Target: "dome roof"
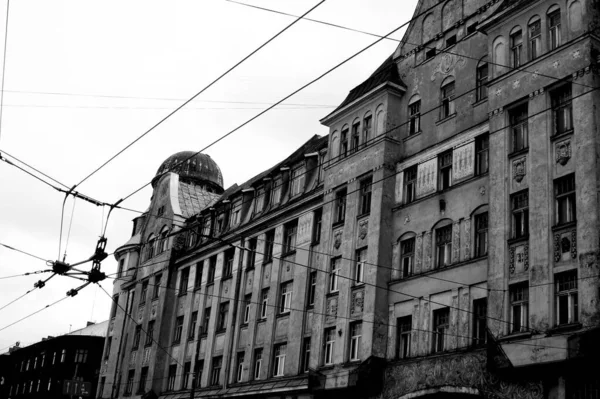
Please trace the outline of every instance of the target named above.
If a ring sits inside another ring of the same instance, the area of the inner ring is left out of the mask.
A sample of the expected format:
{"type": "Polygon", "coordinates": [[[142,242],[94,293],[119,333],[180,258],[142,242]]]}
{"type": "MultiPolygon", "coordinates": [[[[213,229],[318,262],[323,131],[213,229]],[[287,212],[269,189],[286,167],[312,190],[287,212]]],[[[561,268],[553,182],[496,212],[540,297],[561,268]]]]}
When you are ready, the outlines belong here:
{"type": "Polygon", "coordinates": [[[221,171],[217,164],[209,155],[190,151],[183,151],[175,154],[166,159],[161,165],[157,171],[155,179],[167,172],[172,172],[176,173],[181,177],[218,186],[222,191],[223,187],[223,179],[221,171]]]}

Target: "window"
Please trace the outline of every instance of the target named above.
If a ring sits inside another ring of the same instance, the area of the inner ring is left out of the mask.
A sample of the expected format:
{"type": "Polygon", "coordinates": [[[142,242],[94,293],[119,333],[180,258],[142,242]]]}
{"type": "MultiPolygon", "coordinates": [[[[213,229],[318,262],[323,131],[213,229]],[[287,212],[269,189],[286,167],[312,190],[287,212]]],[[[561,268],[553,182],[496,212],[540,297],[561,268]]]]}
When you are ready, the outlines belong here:
{"type": "Polygon", "coordinates": [[[350,325],[350,361],[360,360],[360,346],[362,335],[362,322],[355,322],[350,325]]]}
{"type": "Polygon", "coordinates": [[[182,379],[181,389],[187,389],[189,385],[189,379],[191,371],[191,362],[186,362],[184,365],[184,369],[182,379]]]}
{"type": "Polygon", "coordinates": [[[447,118],[455,113],[455,105],[454,101],[455,93],[455,82],[451,81],[444,85],[441,89],[441,119],[447,118]]]}
{"type": "Polygon", "coordinates": [[[112,297],[112,305],[111,309],[110,318],[112,319],[116,317],[118,301],[118,294],[112,297]]]}
{"type": "Polygon", "coordinates": [[[185,295],[187,294],[187,290],[189,279],[189,267],[182,270],[181,271],[180,276],[179,295],[185,295]]]}
{"type": "Polygon", "coordinates": [[[255,263],[256,259],[257,243],[257,238],[255,237],[248,240],[248,249],[246,266],[248,270],[254,268],[255,263]]]}
{"type": "Polygon", "coordinates": [[[195,387],[199,387],[201,386],[201,382],[202,376],[204,369],[204,359],[199,359],[201,360],[197,360],[194,366],[195,374],[195,382],[194,380],[195,387]]]}
{"type": "Polygon", "coordinates": [[[443,267],[451,264],[452,244],[452,226],[450,223],[449,225],[436,229],[435,233],[436,237],[436,250],[437,254],[436,258],[437,262],[437,267],[443,267]]]}
{"type": "MultiPolygon", "coordinates": [[[[86,363],[88,354],[88,350],[84,349],[78,349],[76,350],[75,359],[75,363],[86,363]]],[[[35,362],[37,363],[37,358],[36,356],[35,362]]],[[[35,369],[35,364],[34,367],[35,369]]]]}
{"type": "Polygon", "coordinates": [[[412,322],[412,316],[405,316],[397,319],[397,353],[396,357],[402,359],[410,357],[411,353],[412,322]]]}
{"type": "Polygon", "coordinates": [[[528,147],[528,110],[527,103],[510,111],[511,136],[512,142],[512,148],[513,152],[519,151],[528,147]]]}
{"type": "Polygon", "coordinates": [[[209,325],[211,313],[211,307],[206,307],[205,310],[204,314],[203,323],[201,327],[201,333],[205,336],[208,332],[209,325]]]}
{"type": "Polygon", "coordinates": [[[363,248],[356,251],[355,265],[354,272],[354,284],[357,285],[364,283],[364,272],[365,264],[367,256],[367,248],[363,248]]]}
{"type": "Polygon", "coordinates": [[[400,242],[401,268],[401,277],[404,278],[410,277],[413,273],[415,248],[415,237],[407,239],[400,242]]]}
{"type": "Polygon", "coordinates": [[[474,33],[477,31],[478,23],[476,20],[475,22],[474,22],[467,26],[467,35],[469,35],[474,33]]]}
{"type": "Polygon", "coordinates": [[[309,285],[308,290],[308,296],[307,305],[310,307],[314,306],[315,302],[316,291],[317,283],[317,271],[312,271],[314,272],[310,272],[308,282],[309,285]]]}
{"type": "Polygon", "coordinates": [[[251,302],[252,294],[248,294],[244,296],[243,311],[243,317],[242,322],[243,324],[247,324],[249,322],[250,314],[251,302]]]}
{"type": "Polygon", "coordinates": [[[220,385],[220,377],[222,365],[222,356],[218,356],[213,358],[213,362],[210,379],[210,385],[214,386],[215,385],[220,385]]]}
{"type": "Polygon", "coordinates": [[[136,325],[134,333],[134,335],[132,347],[132,351],[138,349],[141,338],[141,325],[136,325]]]}
{"type": "Polygon", "coordinates": [[[160,206],[157,211],[157,216],[159,217],[163,215],[165,210],[165,206],[160,206]]]}
{"type": "Polygon", "coordinates": [[[152,258],[155,254],[155,248],[156,240],[153,234],[151,234],[148,239],[146,246],[147,246],[146,252],[147,254],[146,258],[148,259],[152,258]]]}
{"type": "Polygon", "coordinates": [[[299,167],[292,170],[291,183],[291,197],[302,193],[304,189],[305,175],[304,167],[299,167]]]}
{"type": "Polygon", "coordinates": [[[184,320],[184,316],[180,316],[176,318],[173,343],[179,343],[181,340],[183,326],[184,320]]]}
{"type": "Polygon", "coordinates": [[[478,346],[486,344],[487,340],[487,298],[482,298],[473,301],[473,334],[472,332],[473,344],[474,346],[478,346]]]}
{"type": "Polygon", "coordinates": [[[335,334],[335,327],[325,329],[324,338],[325,345],[324,356],[324,364],[329,365],[333,364],[334,360],[334,356],[335,334]]]}
{"type": "Polygon", "coordinates": [[[63,363],[65,362],[66,356],[66,349],[63,349],[61,355],[61,357],[60,362],[63,363]]]}
{"type": "Polygon", "coordinates": [[[433,341],[432,352],[436,353],[444,351],[446,348],[446,337],[449,327],[449,308],[441,308],[433,311],[433,341]]]}
{"type": "Polygon", "coordinates": [[[442,191],[447,189],[451,186],[452,182],[452,149],[443,153],[438,156],[439,174],[439,190],[442,191]]]}
{"type": "Polygon", "coordinates": [[[132,392],[134,376],[135,374],[135,370],[129,370],[128,373],[126,385],[124,394],[127,396],[130,396],[132,392]]]}
{"type": "Polygon", "coordinates": [[[578,289],[577,270],[572,270],[555,275],[556,308],[556,324],[559,325],[574,323],[578,322],[578,289]]]}
{"type": "Polygon", "coordinates": [[[135,288],[131,288],[128,292],[127,297],[127,307],[126,313],[130,315],[132,314],[133,307],[135,295],[135,288]]]}
{"type": "MultiPolygon", "coordinates": [[[[103,393],[104,387],[106,381],[106,377],[101,377],[98,392],[98,397],[101,398],[103,397],[103,393]]],[[[12,396],[12,385],[10,391],[9,396],[12,396]]],[[[49,384],[50,384],[50,378],[49,380],[49,384]]],[[[49,385],[48,386],[48,391],[49,389],[49,385]]]]}
{"type": "Polygon", "coordinates": [[[268,300],[269,294],[269,289],[267,288],[262,290],[261,297],[261,298],[260,319],[266,319],[267,315],[268,300]]]}
{"type": "Polygon", "coordinates": [[[230,226],[233,227],[239,224],[241,220],[241,201],[238,201],[237,203],[233,205],[233,208],[231,213],[232,215],[230,222],[230,226]]]}
{"type": "Polygon", "coordinates": [[[273,376],[277,377],[278,376],[283,376],[284,374],[285,363],[287,344],[283,342],[282,344],[278,344],[274,346],[274,353],[273,372],[273,376]]]}
{"type": "Polygon", "coordinates": [[[340,146],[340,158],[343,158],[347,156],[348,152],[348,128],[346,127],[341,131],[340,146]]]}
{"type": "Polygon", "coordinates": [[[556,221],[558,225],[575,221],[576,219],[576,208],[575,185],[575,174],[571,174],[555,180],[554,185],[556,209],[556,221]]]}
{"type": "Polygon", "coordinates": [[[456,34],[453,35],[446,38],[446,48],[450,47],[456,44],[457,40],[456,34]]]}
{"type": "Polygon", "coordinates": [[[300,371],[305,373],[310,371],[309,370],[310,359],[311,345],[311,337],[306,337],[308,338],[304,338],[302,346],[301,362],[301,366],[300,371]]]}
{"type": "Polygon", "coordinates": [[[265,187],[259,187],[256,191],[255,195],[254,212],[257,214],[262,212],[264,208],[265,191],[265,187]]]}
{"type": "Polygon", "coordinates": [[[358,150],[360,143],[360,122],[356,121],[352,126],[351,145],[351,151],[353,152],[357,150],[358,150]]]}
{"type": "Polygon", "coordinates": [[[538,17],[537,20],[530,22],[528,27],[529,33],[529,45],[530,59],[533,60],[537,58],[541,55],[542,50],[541,49],[541,21],[538,17]]]}
{"type": "Polygon", "coordinates": [[[417,165],[415,165],[404,170],[404,202],[407,204],[413,202],[416,198],[417,176],[417,165]]]}
{"type": "Polygon", "coordinates": [[[223,278],[227,278],[232,277],[233,271],[234,258],[235,252],[235,250],[236,249],[232,248],[225,251],[224,254],[223,274],[223,278]]]}
{"type": "Polygon", "coordinates": [[[420,98],[409,105],[408,111],[409,115],[409,136],[413,135],[421,131],[420,120],[421,115],[420,112],[421,107],[421,103],[420,98]]]}
{"type": "Polygon", "coordinates": [[[278,179],[274,181],[272,188],[271,195],[271,203],[273,204],[277,204],[280,202],[281,194],[281,190],[282,182],[280,178],[278,178],[278,179]]]}
{"type": "Polygon", "coordinates": [[[236,382],[242,382],[243,376],[244,356],[245,356],[244,352],[240,352],[237,354],[236,365],[236,382]]]}
{"type": "Polygon", "coordinates": [[[322,222],[322,208],[320,208],[315,211],[313,215],[314,220],[313,225],[313,237],[312,241],[313,245],[319,243],[321,238],[322,222]]]}
{"type": "Polygon", "coordinates": [[[488,213],[486,212],[475,215],[475,257],[481,257],[487,255],[488,249],[488,213]]]}
{"type": "Polygon", "coordinates": [[[259,380],[261,375],[262,357],[262,352],[263,352],[262,348],[258,349],[255,349],[254,354],[254,363],[253,376],[255,380],[259,380]]]}
{"type": "Polygon", "coordinates": [[[155,322],[154,320],[150,321],[149,320],[148,327],[146,333],[145,346],[149,346],[152,345],[153,339],[154,330],[155,322]]]}
{"type": "Polygon", "coordinates": [[[45,364],[45,352],[43,352],[41,356],[41,358],[40,367],[43,368],[45,364]]]}
{"type": "Polygon", "coordinates": [[[334,213],[334,223],[343,223],[345,219],[346,203],[347,190],[343,189],[335,192],[334,213]]]}
{"type": "Polygon", "coordinates": [[[514,284],[509,287],[511,308],[511,332],[515,333],[525,331],[528,329],[528,303],[529,299],[528,286],[528,282],[522,282],[524,283],[514,284]]]}
{"type": "Polygon", "coordinates": [[[359,211],[359,216],[361,216],[369,213],[371,208],[372,186],[372,177],[361,180],[360,183],[359,211]]]}
{"type": "Polygon", "coordinates": [[[209,259],[209,266],[207,280],[207,284],[213,283],[215,278],[217,260],[217,256],[215,255],[210,258],[209,259]]]}
{"type": "Polygon", "coordinates": [[[488,95],[487,87],[488,75],[488,63],[480,63],[476,70],[476,101],[481,101],[487,99],[488,95]]]}
{"type": "Polygon", "coordinates": [[[162,230],[160,234],[159,244],[158,245],[158,249],[161,253],[166,251],[168,247],[168,228],[165,226],[162,230]]]}
{"type": "Polygon", "coordinates": [[[219,311],[218,323],[217,327],[217,331],[222,331],[226,330],[227,324],[227,320],[229,308],[229,302],[225,302],[220,304],[219,311]]]}
{"type": "Polygon", "coordinates": [[[512,33],[510,37],[511,45],[511,58],[512,68],[516,68],[520,67],[522,58],[522,47],[523,41],[522,32],[519,28],[516,32],[512,33]]]}
{"type": "Polygon", "coordinates": [[[173,391],[175,388],[175,382],[177,369],[177,365],[170,365],[169,367],[167,385],[167,391],[173,391]]]}
{"type": "Polygon", "coordinates": [[[199,289],[201,287],[203,270],[203,262],[198,262],[196,265],[196,269],[194,285],[195,289],[199,289]]]}
{"type": "Polygon", "coordinates": [[[192,341],[195,339],[195,335],[197,323],[198,313],[197,311],[193,311],[191,315],[190,323],[188,331],[188,341],[192,341]]]}
{"type": "Polygon", "coordinates": [[[572,95],[571,84],[567,84],[551,92],[551,99],[554,121],[554,133],[557,135],[569,132],[573,130],[572,105],[572,95]]]}
{"type": "MultiPolygon", "coordinates": [[[[145,394],[148,375],[149,368],[144,366],[141,370],[141,371],[138,388],[137,391],[138,394],[143,394],[144,392],[145,394]]],[[[100,398],[103,395],[99,395],[100,398]]]]}
{"type": "Polygon", "coordinates": [[[140,300],[140,304],[142,304],[146,302],[148,289],[148,280],[147,280],[142,283],[142,284],[140,300]]]}
{"type": "Polygon", "coordinates": [[[124,259],[121,259],[119,262],[118,270],[117,274],[117,278],[119,278],[123,277],[124,263],[124,259]]]}
{"type": "MultiPolygon", "coordinates": [[[[109,359],[112,341],[112,337],[108,337],[106,341],[106,350],[104,355],[104,359],[105,361],[109,359]]],[[[56,364],[55,363],[56,356],[56,352],[54,352],[52,361],[52,365],[56,364]]]]}
{"type": "Polygon", "coordinates": [[[279,309],[280,314],[289,313],[291,308],[292,295],[293,291],[293,282],[290,281],[282,284],[281,287],[280,308],[279,309]]]}
{"type": "Polygon", "coordinates": [[[513,238],[520,238],[528,236],[528,191],[527,190],[511,195],[512,219],[512,224],[513,238]]]}
{"type": "Polygon", "coordinates": [[[283,250],[283,254],[286,255],[292,253],[296,251],[296,241],[297,237],[298,219],[288,223],[284,225],[283,250]]]}
{"type": "Polygon", "coordinates": [[[275,230],[271,230],[266,233],[265,238],[265,242],[264,261],[262,262],[266,263],[271,262],[273,258],[273,251],[275,236],[275,230]]]}
{"type": "Polygon", "coordinates": [[[318,183],[323,182],[324,176],[324,169],[326,165],[326,154],[327,156],[326,150],[322,150],[319,154],[319,162],[318,173],[318,177],[317,181],[320,182],[318,183]]]}
{"type": "Polygon", "coordinates": [[[362,146],[366,146],[371,136],[372,124],[372,115],[368,115],[364,117],[363,122],[363,129],[362,146]]]}
{"type": "Polygon", "coordinates": [[[560,10],[556,10],[548,14],[549,43],[549,49],[553,50],[561,45],[561,15],[560,10]]]}
{"type": "Polygon", "coordinates": [[[340,258],[336,258],[331,260],[329,279],[329,292],[337,292],[338,290],[338,282],[340,270],[340,266],[341,260],[340,258]]]}
{"type": "Polygon", "coordinates": [[[425,60],[428,60],[434,58],[437,52],[437,49],[435,48],[429,48],[425,53],[425,60]]]}
{"type": "Polygon", "coordinates": [[[489,169],[489,134],[479,135],[475,140],[476,162],[476,174],[481,175],[487,173],[489,169]]]}
{"type": "Polygon", "coordinates": [[[162,276],[161,274],[157,274],[154,279],[153,295],[153,299],[157,299],[159,297],[160,289],[160,285],[162,276]]]}

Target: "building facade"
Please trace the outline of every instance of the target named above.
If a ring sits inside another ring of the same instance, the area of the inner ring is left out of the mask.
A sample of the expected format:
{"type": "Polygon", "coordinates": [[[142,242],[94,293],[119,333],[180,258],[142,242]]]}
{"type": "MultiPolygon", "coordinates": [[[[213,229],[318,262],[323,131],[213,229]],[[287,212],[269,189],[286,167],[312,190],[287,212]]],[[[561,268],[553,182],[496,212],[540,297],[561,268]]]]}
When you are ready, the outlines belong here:
{"type": "Polygon", "coordinates": [[[586,366],[597,352],[600,233],[600,151],[596,115],[598,2],[590,0],[531,1],[505,0],[421,0],[399,47],[366,81],[355,87],[335,110],[320,121],[330,130],[325,137],[315,136],[286,159],[243,184],[224,189],[219,167],[205,154],[179,153],[164,162],[153,181],[154,192],[149,210],[134,222],[133,238],[115,252],[121,273],[113,292],[115,300],[97,396],[105,398],[136,396],[187,397],[193,387],[196,397],[372,397],[593,398],[600,393],[599,379],[586,366]]]}

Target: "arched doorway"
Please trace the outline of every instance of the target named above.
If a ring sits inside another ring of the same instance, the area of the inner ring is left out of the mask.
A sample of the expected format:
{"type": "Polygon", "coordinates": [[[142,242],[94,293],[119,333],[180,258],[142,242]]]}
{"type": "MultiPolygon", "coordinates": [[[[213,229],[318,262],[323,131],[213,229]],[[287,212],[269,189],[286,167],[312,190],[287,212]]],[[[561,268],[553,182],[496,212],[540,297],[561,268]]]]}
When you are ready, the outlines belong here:
{"type": "Polygon", "coordinates": [[[417,398],[430,399],[474,399],[481,398],[479,390],[475,388],[447,386],[441,386],[443,387],[430,388],[405,394],[397,399],[413,399],[417,398]]]}

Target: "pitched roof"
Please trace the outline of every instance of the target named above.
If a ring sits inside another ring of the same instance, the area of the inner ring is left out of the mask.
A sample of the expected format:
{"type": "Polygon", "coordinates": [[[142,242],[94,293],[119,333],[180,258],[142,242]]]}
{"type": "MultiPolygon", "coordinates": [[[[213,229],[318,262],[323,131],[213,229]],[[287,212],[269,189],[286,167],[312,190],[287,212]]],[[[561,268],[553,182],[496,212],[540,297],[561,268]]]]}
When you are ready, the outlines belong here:
{"type": "Polygon", "coordinates": [[[178,190],[178,199],[182,215],[186,218],[190,217],[198,213],[203,209],[213,204],[221,195],[219,194],[208,192],[202,187],[190,182],[182,181],[180,179],[178,190]]]}

